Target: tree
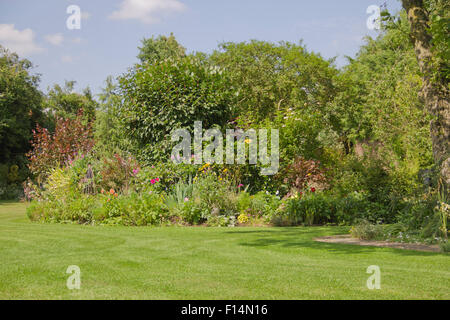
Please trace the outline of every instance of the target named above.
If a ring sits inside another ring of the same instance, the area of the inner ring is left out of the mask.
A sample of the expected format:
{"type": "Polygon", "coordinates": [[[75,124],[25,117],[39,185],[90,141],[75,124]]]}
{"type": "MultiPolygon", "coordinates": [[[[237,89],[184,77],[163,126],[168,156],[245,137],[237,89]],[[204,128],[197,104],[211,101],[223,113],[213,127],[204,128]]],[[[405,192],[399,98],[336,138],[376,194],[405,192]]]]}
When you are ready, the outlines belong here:
{"type": "Polygon", "coordinates": [[[85,88],[81,94],[74,91],[75,81],[66,81],[64,87],[56,84],[50,89],[44,102],[44,106],[54,117],[75,119],[80,109],[83,110],[85,122],[91,122],[95,117],[95,112],[99,104],[94,100],[91,92],[89,88],[85,88]]]}
{"type": "Polygon", "coordinates": [[[8,52],[7,50],[0,46],[0,163],[15,163],[22,167],[25,160],[24,154],[29,150],[30,144],[29,142],[32,135],[32,129],[39,123],[43,123],[45,119],[41,106],[42,98],[42,93],[38,90],[39,76],[31,74],[30,70],[34,67],[31,62],[25,59],[20,59],[17,54],[8,52]]]}
{"type": "Polygon", "coordinates": [[[436,36],[447,24],[442,24],[438,21],[442,19],[448,19],[449,9],[449,2],[439,1],[407,0],[402,0],[402,4],[407,14],[410,25],[410,38],[413,44],[420,71],[422,73],[423,85],[421,91],[421,96],[428,111],[433,117],[430,124],[430,129],[433,148],[433,155],[436,163],[440,169],[440,173],[446,185],[450,187],[450,97],[448,83],[448,76],[445,71],[448,70],[448,60],[443,60],[439,59],[442,48],[448,47],[448,32],[443,38],[433,37],[433,29],[436,36]],[[447,15],[438,19],[435,16],[432,21],[430,17],[436,9],[439,9],[447,15]],[[447,45],[442,46],[442,42],[446,42],[447,45]]]}
{"type": "Polygon", "coordinates": [[[337,80],[339,92],[330,107],[328,117],[335,119],[333,128],[338,133],[340,142],[344,143],[346,159],[354,163],[345,169],[339,165],[345,162],[341,158],[335,167],[339,167],[336,176],[357,171],[362,177],[359,181],[368,181],[363,189],[379,196],[379,199],[387,199],[391,196],[406,196],[422,189],[423,185],[418,178],[420,172],[433,166],[433,159],[429,125],[431,117],[424,108],[418,97],[422,82],[413,47],[408,38],[409,26],[405,12],[400,12],[393,21],[386,24],[375,39],[367,37],[366,42],[360,49],[355,58],[349,58],[349,64],[343,68],[337,80]],[[376,173],[377,179],[369,179],[369,172],[376,173]],[[363,166],[355,165],[362,162],[363,166]],[[373,187],[380,186],[378,190],[373,187]]]}
{"type": "Polygon", "coordinates": [[[172,32],[169,37],[161,35],[155,39],[154,37],[145,39],[145,37],[142,41],[142,47],[139,47],[140,53],[139,51],[138,58],[143,62],[150,62],[154,61],[163,60],[167,58],[179,58],[187,56],[185,52],[186,49],[179,44],[176,40],[172,32]]]}
{"type": "Polygon", "coordinates": [[[273,118],[278,111],[291,108],[297,110],[307,110],[311,112],[316,112],[333,98],[335,91],[332,80],[337,71],[333,66],[331,61],[327,61],[317,54],[308,52],[304,46],[287,42],[281,42],[277,44],[263,41],[253,40],[249,42],[233,43],[224,43],[220,45],[220,50],[216,50],[211,57],[212,62],[228,71],[232,78],[233,84],[240,90],[239,101],[239,113],[245,122],[258,122],[268,118],[273,118]]]}
{"type": "Polygon", "coordinates": [[[104,154],[112,154],[128,148],[129,142],[126,130],[122,127],[117,115],[122,104],[122,98],[118,92],[118,85],[111,76],[108,76],[105,82],[106,86],[99,95],[99,100],[100,102],[99,107],[96,112],[96,117],[94,125],[94,129],[95,139],[99,147],[97,151],[104,154]]]}
{"type": "Polygon", "coordinates": [[[133,150],[141,159],[150,163],[156,160],[167,160],[170,154],[171,142],[170,134],[174,129],[181,128],[193,129],[195,120],[202,121],[204,128],[210,128],[214,125],[223,126],[232,118],[234,107],[235,91],[231,85],[227,74],[217,66],[212,66],[192,56],[179,59],[155,60],[152,64],[146,63],[136,65],[130,72],[119,79],[119,92],[123,100],[123,105],[119,108],[118,117],[129,137],[133,142],[133,150]]]}
{"type": "Polygon", "coordinates": [[[427,126],[430,119],[418,98],[418,93],[422,85],[422,81],[412,45],[408,41],[408,31],[409,27],[406,15],[402,13],[398,18],[395,27],[388,26],[376,39],[366,38],[367,43],[361,47],[355,59],[350,59],[350,63],[344,69],[339,80],[344,88],[337,96],[334,102],[335,106],[334,112],[338,120],[338,127],[354,145],[363,141],[376,143],[385,147],[394,158],[391,163],[406,160],[410,163],[426,167],[432,164],[431,145],[427,126]]]}

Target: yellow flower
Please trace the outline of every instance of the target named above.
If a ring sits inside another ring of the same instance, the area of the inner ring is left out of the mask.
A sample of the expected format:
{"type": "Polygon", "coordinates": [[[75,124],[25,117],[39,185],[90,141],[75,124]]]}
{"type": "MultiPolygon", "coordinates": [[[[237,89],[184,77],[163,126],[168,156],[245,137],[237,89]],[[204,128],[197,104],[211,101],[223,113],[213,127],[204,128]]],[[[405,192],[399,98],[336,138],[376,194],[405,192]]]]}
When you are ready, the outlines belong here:
{"type": "Polygon", "coordinates": [[[252,140],[247,138],[246,140],[245,138],[245,143],[249,144],[250,142],[251,144],[252,140]]]}
{"type": "Polygon", "coordinates": [[[243,213],[241,213],[238,217],[238,222],[242,224],[247,223],[249,220],[248,216],[243,213]]]}

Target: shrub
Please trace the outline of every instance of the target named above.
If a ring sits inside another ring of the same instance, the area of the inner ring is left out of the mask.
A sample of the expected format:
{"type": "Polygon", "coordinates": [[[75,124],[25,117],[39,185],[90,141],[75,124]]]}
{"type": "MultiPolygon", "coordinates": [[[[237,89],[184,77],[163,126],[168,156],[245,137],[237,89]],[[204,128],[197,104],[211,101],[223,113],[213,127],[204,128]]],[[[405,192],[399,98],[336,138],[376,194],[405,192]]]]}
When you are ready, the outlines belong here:
{"type": "Polygon", "coordinates": [[[194,183],[193,195],[204,207],[209,209],[211,215],[225,215],[227,216],[236,214],[237,210],[236,201],[236,192],[228,181],[220,178],[215,172],[207,171],[196,176],[194,183]]]}
{"type": "Polygon", "coordinates": [[[424,237],[433,237],[439,235],[439,231],[440,221],[439,216],[435,212],[436,201],[433,196],[429,198],[410,199],[402,210],[397,214],[397,223],[403,226],[403,229],[412,231],[421,232],[424,237]]]}
{"type": "Polygon", "coordinates": [[[140,167],[136,160],[132,156],[123,157],[116,153],[112,158],[105,158],[101,164],[99,173],[100,177],[100,185],[103,189],[108,190],[112,188],[123,193],[128,193],[131,184],[134,179],[140,171],[140,167]]]}
{"type": "Polygon", "coordinates": [[[245,224],[249,222],[248,214],[247,216],[245,213],[241,213],[238,217],[238,222],[241,224],[245,224]]]}
{"type": "Polygon", "coordinates": [[[366,220],[361,220],[360,222],[351,228],[351,233],[352,237],[358,238],[362,240],[374,240],[383,239],[384,237],[384,233],[383,226],[379,224],[373,224],[366,220]]]}
{"type": "Polygon", "coordinates": [[[142,167],[136,177],[135,182],[135,187],[137,191],[148,189],[148,185],[152,185],[152,189],[161,192],[165,191],[166,192],[170,190],[178,183],[189,183],[197,173],[197,166],[185,164],[176,164],[170,161],[166,163],[157,163],[154,165],[142,167]],[[151,183],[152,179],[159,179],[158,184],[154,185],[151,183]]]}
{"type": "Polygon", "coordinates": [[[369,201],[366,194],[359,192],[353,192],[343,198],[338,198],[336,209],[336,221],[342,224],[352,224],[361,219],[365,219],[373,223],[388,223],[393,222],[394,216],[383,204],[369,201]]]}
{"type": "Polygon", "coordinates": [[[83,121],[83,114],[81,110],[75,119],[64,119],[58,118],[56,121],[55,133],[52,133],[48,130],[37,125],[36,129],[33,132],[32,150],[27,155],[30,162],[29,167],[31,172],[37,176],[39,182],[43,182],[52,168],[64,166],[79,155],[85,155],[91,150],[94,144],[92,129],[90,124],[85,125],[83,121]]]}
{"type": "Polygon", "coordinates": [[[441,252],[450,252],[450,243],[448,242],[441,242],[440,244],[440,248],[441,252]]]}
{"type": "MultiPolygon", "coordinates": [[[[159,225],[169,222],[169,216],[167,208],[163,201],[163,197],[155,193],[150,194],[146,193],[141,194],[131,193],[133,194],[116,197],[111,197],[107,195],[103,204],[103,211],[104,219],[101,223],[108,224],[116,224],[132,226],[159,225]]],[[[97,213],[97,217],[99,217],[99,213],[97,213]]]]}
{"type": "Polygon", "coordinates": [[[0,200],[17,200],[24,196],[23,188],[19,185],[15,184],[9,184],[2,182],[0,182],[0,200]]]}
{"type": "Polygon", "coordinates": [[[281,225],[295,225],[302,224],[309,225],[318,224],[337,223],[343,225],[350,225],[362,219],[365,219],[373,223],[383,223],[392,222],[393,218],[387,208],[381,204],[370,202],[364,194],[355,192],[343,198],[337,195],[327,192],[310,192],[303,193],[296,193],[289,198],[285,199],[282,207],[277,211],[276,216],[273,217],[272,222],[281,225]]]}
{"type": "Polygon", "coordinates": [[[170,135],[173,130],[179,128],[188,128],[193,129],[194,121],[202,121],[203,128],[211,128],[214,124],[223,127],[232,116],[236,91],[230,85],[226,72],[220,69],[192,56],[183,58],[159,60],[137,65],[127,74],[119,79],[120,92],[123,97],[124,103],[120,109],[118,116],[133,143],[135,154],[148,165],[153,162],[166,160],[172,148],[170,135]]]}
{"type": "Polygon", "coordinates": [[[189,183],[180,182],[176,184],[173,188],[168,194],[166,198],[166,203],[170,210],[171,208],[175,208],[183,206],[183,204],[191,199],[193,199],[193,189],[194,187],[191,180],[189,183]]]}
{"type": "Polygon", "coordinates": [[[203,206],[201,202],[198,198],[194,198],[186,201],[181,206],[180,214],[183,221],[189,224],[199,224],[205,222],[207,219],[212,217],[211,213],[211,209],[204,205],[203,206]]]}
{"type": "Polygon", "coordinates": [[[239,212],[243,213],[257,217],[269,217],[274,213],[281,203],[281,201],[278,196],[272,195],[266,192],[261,191],[254,195],[250,195],[249,193],[244,191],[238,194],[237,205],[239,212]]]}
{"type": "Polygon", "coordinates": [[[318,193],[310,192],[303,196],[296,195],[293,197],[285,200],[285,204],[282,208],[282,211],[278,213],[278,216],[274,217],[272,221],[273,223],[281,225],[294,225],[303,224],[307,225],[320,224],[335,222],[336,204],[333,199],[324,193],[318,193]]]}
{"type": "Polygon", "coordinates": [[[220,215],[218,216],[212,216],[208,219],[207,224],[208,226],[215,227],[234,227],[236,223],[236,219],[235,216],[228,216],[220,215]]]}
{"type": "Polygon", "coordinates": [[[289,191],[288,196],[295,192],[300,192],[307,188],[308,186],[317,188],[318,189],[324,189],[326,186],[327,179],[325,175],[326,170],[320,168],[320,162],[313,160],[307,160],[302,157],[297,157],[294,161],[285,168],[280,174],[283,180],[283,184],[287,185],[289,191]]]}
{"type": "Polygon", "coordinates": [[[97,200],[95,198],[79,194],[78,197],[71,197],[64,201],[56,199],[44,201],[45,200],[38,201],[34,200],[27,209],[27,214],[31,221],[67,223],[72,223],[89,224],[93,222],[93,216],[95,209],[98,204],[97,200]]]}

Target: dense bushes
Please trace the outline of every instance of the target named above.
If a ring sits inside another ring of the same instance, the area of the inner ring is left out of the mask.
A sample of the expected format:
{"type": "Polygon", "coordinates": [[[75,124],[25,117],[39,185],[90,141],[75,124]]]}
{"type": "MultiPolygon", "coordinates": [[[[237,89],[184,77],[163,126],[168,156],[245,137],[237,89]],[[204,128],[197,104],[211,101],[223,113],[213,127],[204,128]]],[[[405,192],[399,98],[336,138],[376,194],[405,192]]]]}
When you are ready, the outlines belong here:
{"type": "Polygon", "coordinates": [[[237,91],[231,85],[225,71],[198,58],[190,56],[177,59],[165,59],[137,65],[127,74],[119,79],[120,93],[124,99],[124,103],[119,110],[118,116],[124,128],[133,139],[133,152],[148,164],[161,160],[166,161],[173,146],[171,142],[170,135],[174,129],[183,128],[193,130],[194,121],[202,121],[203,127],[207,129],[216,126],[222,127],[232,118],[237,91]]]}
{"type": "MultiPolygon", "coordinates": [[[[382,31],[377,39],[368,39],[355,58],[340,70],[319,55],[308,51],[304,46],[283,42],[276,44],[259,41],[224,44],[212,54],[187,54],[172,36],[145,40],[139,57],[141,61],[115,82],[108,79],[95,127],[98,146],[90,149],[75,143],[78,157],[73,160],[74,150],[61,148],[54,160],[55,150],[42,152],[46,144],[36,144],[33,153],[42,153],[45,175],[38,188],[28,183],[25,194],[36,199],[28,214],[35,220],[136,225],[180,224],[220,226],[273,224],[278,225],[315,225],[322,224],[357,225],[354,234],[363,237],[378,237],[382,228],[384,237],[406,240],[417,239],[435,241],[446,235],[448,217],[441,211],[448,206],[448,199],[440,199],[433,190],[436,184],[427,116],[417,95],[422,84],[413,50],[407,38],[408,28],[406,17],[400,16],[397,23],[382,31]],[[186,128],[192,131],[194,121],[202,121],[203,129],[278,129],[280,134],[279,172],[273,176],[261,176],[258,164],[174,164],[170,158],[172,143],[170,136],[174,129],[186,128]]],[[[90,128],[84,127],[80,132],[91,132],[90,128]]],[[[32,159],[33,170],[39,163],[32,159]]],[[[91,134],[82,139],[89,143],[91,134]]]]}
{"type": "Polygon", "coordinates": [[[219,226],[234,225],[239,214],[243,213],[255,218],[269,217],[278,207],[280,198],[264,194],[250,195],[233,184],[223,176],[219,176],[208,166],[202,167],[186,180],[181,178],[165,181],[165,176],[158,177],[157,173],[166,171],[155,166],[144,168],[130,166],[131,158],[126,161],[118,155],[114,155],[112,159],[96,159],[91,155],[76,159],[69,165],[63,168],[58,167],[52,170],[42,188],[30,186],[28,195],[34,199],[28,210],[29,218],[36,221],[59,222],[73,222],[85,224],[116,224],[136,226],[170,224],[203,224],[219,226]],[[85,171],[90,169],[93,173],[92,179],[86,179],[85,171]],[[105,182],[109,187],[113,181],[118,188],[103,189],[105,182]],[[94,192],[86,192],[86,185],[91,185],[94,192]],[[128,168],[129,174],[123,174],[124,168],[128,168]],[[105,171],[109,173],[105,176],[97,175],[105,171]]]}
{"type": "Polygon", "coordinates": [[[358,238],[364,240],[379,240],[384,238],[384,233],[383,226],[379,224],[373,224],[367,221],[367,220],[363,220],[361,221],[351,228],[351,233],[353,237],[358,238]]]}
{"type": "Polygon", "coordinates": [[[27,155],[30,162],[29,166],[30,170],[40,182],[44,181],[49,172],[52,168],[64,166],[80,155],[82,156],[88,153],[92,148],[94,144],[91,123],[85,124],[83,120],[83,111],[80,110],[75,119],[67,119],[57,118],[55,129],[53,133],[47,129],[38,125],[33,132],[32,149],[27,155]]]}
{"type": "Polygon", "coordinates": [[[388,208],[379,203],[369,201],[365,195],[360,193],[355,192],[343,197],[327,192],[313,192],[309,191],[304,194],[302,192],[294,194],[291,198],[286,199],[283,210],[279,211],[277,215],[273,217],[273,223],[281,225],[314,225],[332,223],[337,224],[350,225],[362,219],[366,219],[371,222],[376,223],[389,223],[394,221],[395,217],[395,212],[391,212],[388,208]]]}

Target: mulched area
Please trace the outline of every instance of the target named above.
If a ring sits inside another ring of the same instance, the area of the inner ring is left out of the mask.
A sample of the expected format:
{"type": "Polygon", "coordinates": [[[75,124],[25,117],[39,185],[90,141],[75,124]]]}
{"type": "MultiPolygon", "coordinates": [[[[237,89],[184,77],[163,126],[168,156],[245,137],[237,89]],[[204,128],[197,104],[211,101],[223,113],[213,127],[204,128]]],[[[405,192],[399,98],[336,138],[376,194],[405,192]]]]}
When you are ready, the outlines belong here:
{"type": "Polygon", "coordinates": [[[329,243],[345,244],[349,244],[365,246],[386,247],[400,249],[421,251],[434,252],[440,252],[440,249],[438,245],[432,245],[413,243],[404,243],[383,241],[367,240],[362,240],[355,238],[353,238],[349,235],[338,235],[336,236],[326,236],[322,237],[314,238],[315,241],[329,243]]]}

